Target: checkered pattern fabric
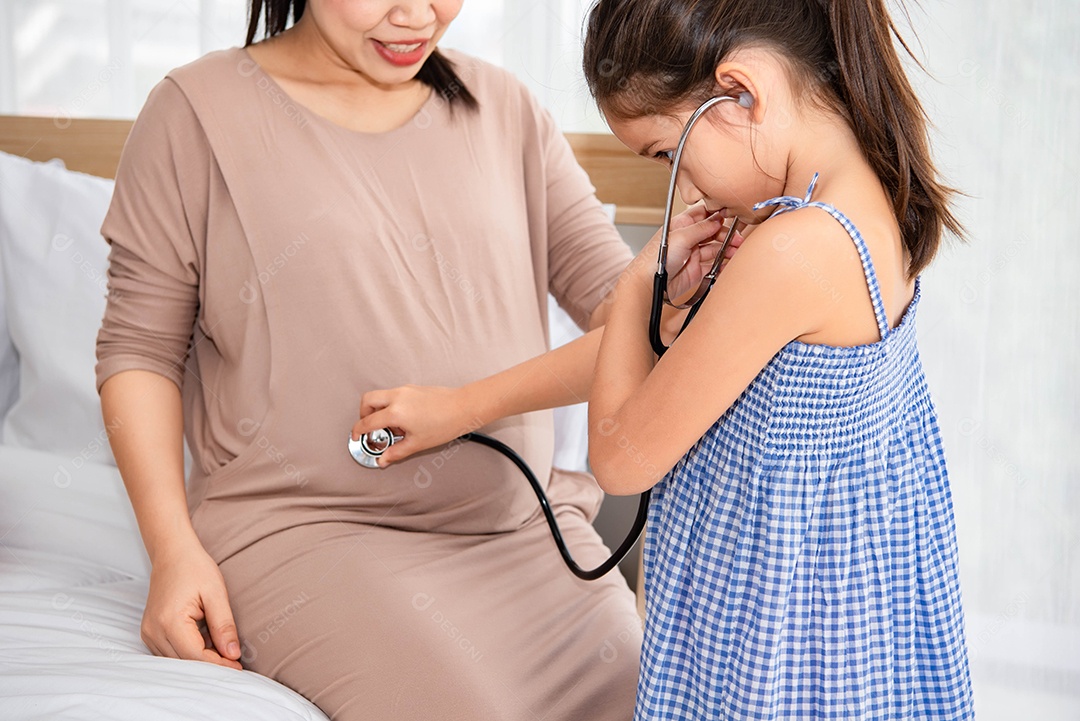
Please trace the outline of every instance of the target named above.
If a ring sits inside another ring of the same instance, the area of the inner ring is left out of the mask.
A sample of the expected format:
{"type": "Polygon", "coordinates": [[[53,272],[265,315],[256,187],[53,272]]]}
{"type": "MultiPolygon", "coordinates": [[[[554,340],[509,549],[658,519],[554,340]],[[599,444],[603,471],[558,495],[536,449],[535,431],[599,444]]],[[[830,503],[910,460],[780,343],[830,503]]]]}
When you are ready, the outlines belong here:
{"type": "Polygon", "coordinates": [[[882,340],[856,348],[789,343],[654,490],[644,555],[647,616],[636,719],[850,719],[947,721],[974,718],[964,635],[953,512],[939,428],[917,351],[915,321],[920,289],[896,330],[888,327],[876,275],[863,238],[851,222],[833,206],[811,201],[816,175],[805,198],[780,197],[757,206],[779,205],[778,213],[806,207],[819,207],[841,222],[859,250],[882,340]]]}

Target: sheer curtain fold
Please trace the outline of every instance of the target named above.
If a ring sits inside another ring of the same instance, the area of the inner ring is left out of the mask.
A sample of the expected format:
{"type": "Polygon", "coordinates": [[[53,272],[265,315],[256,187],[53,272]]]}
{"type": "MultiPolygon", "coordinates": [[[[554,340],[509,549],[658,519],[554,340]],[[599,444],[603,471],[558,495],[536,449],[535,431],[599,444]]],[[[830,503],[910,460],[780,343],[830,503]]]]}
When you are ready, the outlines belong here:
{"type": "MultiPolygon", "coordinates": [[[[1080,384],[1074,371],[1080,345],[1080,314],[1073,290],[1080,270],[1077,246],[1080,88],[1080,6],[1073,0],[1049,0],[1038,5],[955,0],[910,8],[920,42],[913,44],[931,75],[912,74],[935,124],[936,154],[949,182],[969,194],[957,203],[970,232],[970,245],[950,244],[925,278],[924,302],[919,319],[923,358],[939,410],[952,478],[978,715],[983,721],[1080,719],[1080,476],[1080,384]]],[[[134,117],[152,86],[170,69],[211,50],[243,44],[247,5],[239,0],[0,0],[0,113],[65,116],[134,117]]],[[[588,96],[580,70],[582,20],[591,0],[469,0],[443,42],[507,68],[520,76],[567,131],[603,131],[603,124],[588,96]]]]}

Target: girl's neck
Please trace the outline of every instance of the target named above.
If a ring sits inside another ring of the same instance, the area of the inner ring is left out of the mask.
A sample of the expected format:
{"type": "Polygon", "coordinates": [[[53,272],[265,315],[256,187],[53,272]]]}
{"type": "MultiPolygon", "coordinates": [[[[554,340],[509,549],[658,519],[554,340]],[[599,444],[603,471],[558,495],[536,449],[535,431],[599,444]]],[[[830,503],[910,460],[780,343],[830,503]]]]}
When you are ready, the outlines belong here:
{"type": "Polygon", "coordinates": [[[800,128],[793,133],[788,159],[788,171],[785,184],[784,194],[799,197],[803,196],[814,174],[819,173],[820,179],[817,192],[827,192],[828,187],[852,182],[880,184],[877,177],[866,160],[855,134],[844,119],[831,112],[807,112],[800,128]]]}

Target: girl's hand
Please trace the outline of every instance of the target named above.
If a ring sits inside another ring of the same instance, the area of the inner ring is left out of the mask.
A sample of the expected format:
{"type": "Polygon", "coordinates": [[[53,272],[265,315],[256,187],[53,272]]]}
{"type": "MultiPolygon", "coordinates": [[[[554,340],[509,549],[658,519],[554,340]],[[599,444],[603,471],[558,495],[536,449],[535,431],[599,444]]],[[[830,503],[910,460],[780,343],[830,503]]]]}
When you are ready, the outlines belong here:
{"type": "Polygon", "coordinates": [[[142,639],[153,655],[203,661],[239,670],[241,653],[238,636],[223,577],[217,565],[197,541],[177,546],[153,560],[148,596],[140,630],[142,639]],[[199,628],[204,622],[210,638],[206,640],[199,628]]]}
{"type": "Polygon", "coordinates": [[[393,445],[378,459],[381,468],[424,450],[444,444],[480,425],[477,421],[475,413],[471,413],[466,393],[460,388],[406,385],[395,389],[367,392],[361,397],[360,420],[353,426],[351,438],[358,440],[361,435],[382,428],[390,428],[396,435],[403,435],[404,439],[393,445]]]}
{"type": "MultiPolygon", "coordinates": [[[[731,221],[722,217],[717,213],[709,214],[702,205],[695,205],[672,219],[667,258],[668,280],[668,297],[676,299],[693,291],[700,285],[702,279],[710,270],[728,230],[731,221]]],[[[739,231],[746,227],[741,223],[725,251],[724,265],[735,254],[744,239],[739,231]]],[[[662,231],[658,231],[642,253],[651,261],[655,273],[655,261],[659,248],[662,231]]]]}

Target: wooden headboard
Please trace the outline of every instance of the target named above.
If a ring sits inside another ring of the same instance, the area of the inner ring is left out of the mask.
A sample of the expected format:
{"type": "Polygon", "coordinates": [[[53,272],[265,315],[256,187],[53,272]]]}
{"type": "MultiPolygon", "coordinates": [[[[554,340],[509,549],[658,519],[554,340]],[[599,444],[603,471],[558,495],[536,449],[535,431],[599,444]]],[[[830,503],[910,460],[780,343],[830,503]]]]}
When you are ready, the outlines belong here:
{"type": "MultiPolygon", "coordinates": [[[[131,120],[83,119],[0,115],[0,151],[39,161],[60,157],[69,169],[108,178],[114,178],[122,147],[132,124],[131,120]]],[[[634,154],[612,136],[599,134],[566,134],[578,161],[588,173],[602,202],[615,204],[617,223],[656,226],[661,224],[669,177],[665,169],[634,154]]]]}

